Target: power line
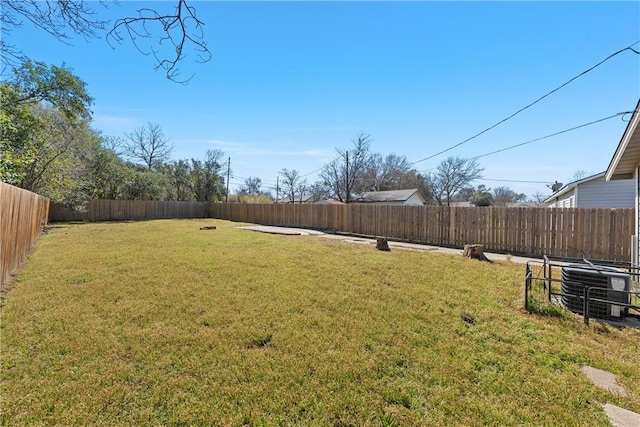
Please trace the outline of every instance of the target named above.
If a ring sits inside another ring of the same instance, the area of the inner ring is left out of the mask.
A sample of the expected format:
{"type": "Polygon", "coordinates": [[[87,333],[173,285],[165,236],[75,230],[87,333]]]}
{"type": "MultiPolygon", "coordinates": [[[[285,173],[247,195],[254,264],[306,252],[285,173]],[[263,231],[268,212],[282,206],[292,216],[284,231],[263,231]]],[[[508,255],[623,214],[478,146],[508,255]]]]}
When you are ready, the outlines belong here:
{"type": "MultiPolygon", "coordinates": [[[[507,147],[487,153],[477,156],[471,158],[471,160],[475,160],[519,147],[535,142],[573,131],[579,129],[621,116],[634,113],[636,111],[624,111],[599,119],[570,128],[550,134],[507,147]]],[[[550,183],[545,181],[529,181],[507,180],[499,180],[483,179],[486,181],[498,181],[524,183],[540,183],[545,184],[550,183]]],[[[324,166],[320,168],[301,176],[302,177],[308,176],[322,169],[324,166]]],[[[260,180],[264,183],[269,184],[274,182],[269,180],[260,180]]],[[[234,175],[233,178],[245,179],[247,178],[234,175]]],[[[436,168],[425,169],[421,172],[427,172],[436,168]]],[[[235,185],[243,185],[243,183],[232,183],[235,185]]]]}
{"type": "Polygon", "coordinates": [[[476,134],[456,144],[437,153],[416,161],[409,165],[413,165],[433,158],[460,146],[472,140],[489,131],[517,115],[523,111],[531,107],[547,97],[561,89],[580,77],[588,73],[615,56],[628,50],[636,54],[640,54],[640,52],[632,48],[636,44],[640,43],[640,40],[631,45],[616,52],[615,52],[593,66],[572,78],[566,82],[540,97],[534,101],[518,110],[514,113],[476,134]]]}
{"type": "Polygon", "coordinates": [[[549,184],[553,182],[547,181],[538,181],[518,180],[497,179],[492,179],[484,178],[478,180],[483,181],[491,181],[502,182],[521,183],[525,183],[544,184],[549,184]]]}
{"type": "Polygon", "coordinates": [[[601,122],[620,116],[628,114],[633,113],[633,111],[625,111],[627,112],[622,112],[603,118],[580,125],[567,129],[551,134],[547,135],[524,142],[518,144],[494,151],[471,158],[471,160],[475,160],[484,157],[495,154],[515,148],[538,141],[542,140],[565,133],[585,127],[601,122]]]}
{"type": "Polygon", "coordinates": [[[300,176],[300,178],[303,178],[308,176],[321,170],[328,164],[330,164],[340,158],[340,156],[338,156],[336,157],[319,168],[313,171],[306,174],[300,176]]]}

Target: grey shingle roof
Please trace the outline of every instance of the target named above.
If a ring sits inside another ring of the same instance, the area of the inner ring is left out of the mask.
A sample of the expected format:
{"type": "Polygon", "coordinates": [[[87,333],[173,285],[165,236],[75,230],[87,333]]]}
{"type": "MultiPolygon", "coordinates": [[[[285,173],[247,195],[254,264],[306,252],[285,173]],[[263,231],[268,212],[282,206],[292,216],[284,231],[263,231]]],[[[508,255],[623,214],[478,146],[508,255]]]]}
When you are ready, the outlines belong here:
{"type": "Polygon", "coordinates": [[[419,190],[417,189],[407,189],[403,190],[380,191],[376,192],[367,192],[363,193],[357,200],[359,202],[396,202],[401,201],[403,202],[407,200],[414,194],[419,190]]]}

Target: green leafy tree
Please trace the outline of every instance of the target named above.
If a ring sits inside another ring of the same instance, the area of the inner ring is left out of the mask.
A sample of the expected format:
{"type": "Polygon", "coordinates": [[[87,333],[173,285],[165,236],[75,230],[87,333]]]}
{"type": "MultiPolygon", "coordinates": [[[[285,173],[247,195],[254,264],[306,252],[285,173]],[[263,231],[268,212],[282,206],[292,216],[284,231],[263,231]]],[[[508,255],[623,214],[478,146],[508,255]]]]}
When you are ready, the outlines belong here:
{"type": "Polygon", "coordinates": [[[226,193],[222,171],[221,159],[224,153],[219,150],[208,150],[204,161],[193,159],[191,161],[191,179],[192,191],[196,201],[207,202],[217,202],[222,200],[226,193]]]}
{"type": "Polygon", "coordinates": [[[0,145],[0,172],[2,180],[47,196],[56,201],[78,206],[87,196],[88,188],[84,161],[93,155],[98,144],[95,133],[89,128],[91,98],[88,94],[84,83],[66,67],[49,67],[42,63],[27,60],[13,70],[13,77],[1,84],[2,107],[0,145]]]}
{"type": "Polygon", "coordinates": [[[483,185],[479,185],[473,194],[469,197],[468,201],[474,205],[478,207],[487,207],[492,205],[494,201],[494,198],[489,189],[483,185]]]}
{"type": "Polygon", "coordinates": [[[17,102],[19,95],[12,86],[0,83],[0,130],[0,179],[4,182],[18,186],[24,177],[27,167],[36,160],[37,151],[34,142],[38,134],[43,128],[43,122],[35,115],[31,105],[17,102]]]}
{"type": "Polygon", "coordinates": [[[123,198],[129,200],[160,200],[163,198],[165,185],[165,177],[161,172],[155,171],[151,171],[145,168],[133,164],[131,168],[133,173],[129,175],[128,179],[123,186],[123,198]]]}
{"type": "Polygon", "coordinates": [[[23,104],[43,103],[57,108],[70,121],[81,119],[88,120],[91,115],[90,107],[94,99],[88,94],[85,83],[80,78],[73,74],[72,70],[64,65],[60,66],[48,66],[41,62],[35,62],[27,59],[17,68],[13,70],[14,77],[7,83],[14,89],[16,96],[11,98],[8,106],[23,104]]]}
{"type": "Polygon", "coordinates": [[[129,166],[112,151],[101,147],[90,164],[92,189],[91,193],[91,197],[97,199],[109,199],[111,200],[124,198],[125,194],[125,186],[134,179],[135,170],[129,166]]]}
{"type": "Polygon", "coordinates": [[[19,186],[34,192],[50,197],[53,201],[65,204],[73,208],[79,208],[91,197],[92,189],[90,166],[100,149],[100,139],[85,121],[69,122],[59,110],[49,107],[36,107],[33,112],[44,124],[40,132],[32,136],[31,147],[35,154],[34,159],[27,164],[22,170],[19,186]]]}
{"type": "Polygon", "coordinates": [[[475,187],[471,186],[465,186],[465,187],[459,190],[455,195],[453,199],[454,201],[461,202],[466,202],[470,201],[470,198],[475,194],[477,190],[475,187]]]}
{"type": "Polygon", "coordinates": [[[526,200],[526,195],[523,193],[517,193],[508,187],[497,187],[493,189],[493,197],[496,206],[506,206],[510,203],[523,201],[526,200]]]}
{"type": "Polygon", "coordinates": [[[185,201],[194,199],[191,180],[191,166],[188,160],[180,160],[164,164],[157,169],[166,175],[167,189],[167,199],[172,200],[185,201]]]}

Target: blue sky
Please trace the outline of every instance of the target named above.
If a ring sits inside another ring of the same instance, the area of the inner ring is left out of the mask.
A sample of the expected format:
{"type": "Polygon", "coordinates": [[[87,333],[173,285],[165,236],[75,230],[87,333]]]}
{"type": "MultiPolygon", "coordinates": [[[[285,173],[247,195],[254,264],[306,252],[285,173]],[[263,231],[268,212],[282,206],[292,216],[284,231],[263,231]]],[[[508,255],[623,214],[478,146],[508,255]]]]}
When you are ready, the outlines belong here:
{"type": "MultiPolygon", "coordinates": [[[[297,169],[310,183],[318,179],[315,171],[336,156],[335,148],[348,149],[357,132],[372,134],[372,151],[406,156],[409,161],[418,161],[464,140],[504,118],[617,51],[640,40],[640,2],[216,2],[194,2],[213,58],[205,64],[197,64],[191,51],[180,66],[185,76],[196,74],[187,86],[168,81],[162,72],[154,72],[152,58],[140,54],[129,42],[112,50],[105,40],[75,40],[68,46],[27,24],[11,34],[11,41],[34,59],[58,65],[64,62],[87,83],[90,94],[95,98],[93,126],[107,135],[121,136],[148,122],[160,124],[174,146],[173,159],[203,158],[207,149],[220,149],[231,159],[232,189],[251,175],[261,178],[265,187],[273,187],[280,169],[297,169]]],[[[640,57],[627,50],[495,129],[446,153],[415,165],[419,171],[431,171],[447,156],[473,157],[632,109],[640,97],[640,57]]],[[[588,127],[477,160],[484,169],[484,179],[475,183],[489,187],[506,186],[525,194],[550,193],[545,184],[513,181],[567,182],[577,169],[592,174],[605,171],[627,123],[619,117],[588,127]]],[[[171,8],[174,2],[123,2],[104,11],[97,2],[93,4],[102,17],[119,18],[141,7],[171,8]]]]}

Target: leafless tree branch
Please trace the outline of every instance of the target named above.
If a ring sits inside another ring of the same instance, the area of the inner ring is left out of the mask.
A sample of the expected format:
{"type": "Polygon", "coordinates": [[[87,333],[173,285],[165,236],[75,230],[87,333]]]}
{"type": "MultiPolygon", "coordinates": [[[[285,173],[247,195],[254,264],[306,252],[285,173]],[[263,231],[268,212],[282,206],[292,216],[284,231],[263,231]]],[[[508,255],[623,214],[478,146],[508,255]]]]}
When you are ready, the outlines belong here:
{"type": "Polygon", "coordinates": [[[141,162],[148,170],[152,170],[157,165],[168,159],[173,147],[169,140],[164,134],[159,124],[149,123],[145,126],[137,128],[130,133],[126,133],[127,142],[124,143],[123,152],[130,158],[135,161],[141,162]]]}
{"type": "MultiPolygon", "coordinates": [[[[162,13],[150,8],[137,9],[137,15],[118,19],[106,35],[106,40],[112,48],[116,44],[121,44],[128,38],[141,53],[153,56],[155,60],[155,69],[165,71],[167,78],[175,82],[186,83],[194,76],[192,75],[185,79],[181,78],[178,63],[187,57],[187,52],[191,48],[196,55],[196,62],[201,63],[208,61],[213,57],[204,39],[203,22],[198,19],[195,8],[189,4],[187,0],[173,0],[177,1],[168,13],[162,13]],[[143,39],[149,40],[149,46],[145,47],[142,43],[143,39]]],[[[29,22],[64,43],[71,44],[71,40],[74,35],[80,35],[87,39],[100,37],[110,24],[108,20],[99,19],[95,10],[91,6],[89,1],[79,0],[0,0],[1,36],[0,42],[2,70],[14,67],[26,59],[19,47],[7,41],[12,29],[23,26],[25,22],[29,22]]],[[[101,5],[106,8],[111,4],[118,4],[118,1],[99,1],[101,5]]]]}
{"type": "Polygon", "coordinates": [[[197,62],[203,63],[209,61],[212,56],[204,39],[203,27],[204,23],[197,18],[196,11],[194,7],[188,5],[187,0],[179,0],[173,12],[166,14],[161,14],[154,9],[144,8],[137,10],[138,16],[122,18],[116,21],[113,28],[107,33],[107,40],[112,47],[114,43],[122,44],[125,33],[139,51],[145,55],[152,55],[156,62],[156,70],[161,69],[165,71],[168,79],[182,83],[188,82],[193,76],[181,80],[178,63],[186,57],[185,48],[191,45],[198,54],[197,62]],[[152,39],[156,25],[160,27],[157,39],[157,44],[160,48],[142,46],[140,39],[152,39]],[[166,45],[167,49],[163,49],[166,45]]]}

